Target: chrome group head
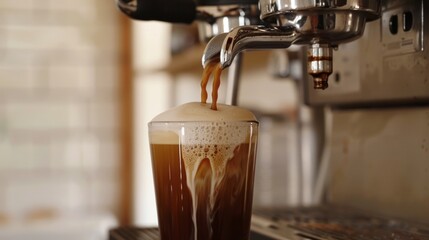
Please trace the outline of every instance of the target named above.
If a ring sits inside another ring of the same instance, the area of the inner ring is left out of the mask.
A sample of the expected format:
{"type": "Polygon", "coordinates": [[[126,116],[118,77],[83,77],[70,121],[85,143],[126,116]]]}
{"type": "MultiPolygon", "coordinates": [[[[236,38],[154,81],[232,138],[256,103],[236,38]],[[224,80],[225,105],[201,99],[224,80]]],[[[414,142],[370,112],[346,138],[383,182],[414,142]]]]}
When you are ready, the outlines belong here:
{"type": "Polygon", "coordinates": [[[293,44],[309,45],[308,58],[308,72],[313,76],[315,89],[324,89],[328,87],[327,80],[332,71],[332,49],[343,43],[355,40],[363,34],[366,22],[377,19],[379,15],[380,1],[370,0],[344,0],[340,1],[324,0],[259,0],[260,15],[263,25],[250,25],[237,27],[225,34],[218,35],[209,42],[204,53],[202,61],[204,66],[208,62],[218,59],[223,68],[228,67],[236,55],[244,50],[259,49],[286,48],[293,44]]]}

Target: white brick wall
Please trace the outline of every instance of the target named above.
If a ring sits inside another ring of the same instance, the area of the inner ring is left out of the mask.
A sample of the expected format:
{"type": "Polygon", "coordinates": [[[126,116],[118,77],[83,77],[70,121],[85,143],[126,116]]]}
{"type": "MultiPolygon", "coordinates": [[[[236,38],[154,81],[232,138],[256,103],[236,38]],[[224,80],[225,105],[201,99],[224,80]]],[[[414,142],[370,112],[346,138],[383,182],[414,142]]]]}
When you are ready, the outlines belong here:
{"type": "Polygon", "coordinates": [[[53,209],[60,212],[118,212],[119,190],[120,141],[118,137],[119,129],[119,50],[120,26],[118,22],[118,14],[113,1],[97,0],[0,0],[0,213],[6,213],[12,219],[18,219],[32,211],[45,208],[53,209]]]}
{"type": "Polygon", "coordinates": [[[0,66],[0,89],[17,90],[27,90],[32,89],[35,85],[35,80],[32,73],[31,69],[26,69],[20,66],[0,66]]]}
{"type": "Polygon", "coordinates": [[[35,132],[40,132],[50,130],[73,130],[84,129],[87,125],[87,116],[85,109],[86,107],[84,102],[73,102],[55,101],[55,97],[47,98],[40,99],[30,99],[22,101],[16,100],[11,101],[5,106],[6,124],[9,131],[18,131],[22,130],[35,132]]]}

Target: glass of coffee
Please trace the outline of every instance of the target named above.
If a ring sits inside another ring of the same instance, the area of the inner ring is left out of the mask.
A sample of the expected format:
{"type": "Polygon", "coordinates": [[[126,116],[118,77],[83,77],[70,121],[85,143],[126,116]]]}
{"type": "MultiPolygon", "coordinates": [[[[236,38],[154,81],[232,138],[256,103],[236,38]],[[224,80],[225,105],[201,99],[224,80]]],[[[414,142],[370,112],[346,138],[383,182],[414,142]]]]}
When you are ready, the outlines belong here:
{"type": "Polygon", "coordinates": [[[159,226],[162,240],[248,240],[249,236],[252,205],[254,174],[258,129],[258,123],[252,113],[241,108],[224,105],[218,105],[218,111],[211,110],[209,105],[201,103],[189,103],[160,114],[149,123],[149,134],[156,195],[159,226]]]}

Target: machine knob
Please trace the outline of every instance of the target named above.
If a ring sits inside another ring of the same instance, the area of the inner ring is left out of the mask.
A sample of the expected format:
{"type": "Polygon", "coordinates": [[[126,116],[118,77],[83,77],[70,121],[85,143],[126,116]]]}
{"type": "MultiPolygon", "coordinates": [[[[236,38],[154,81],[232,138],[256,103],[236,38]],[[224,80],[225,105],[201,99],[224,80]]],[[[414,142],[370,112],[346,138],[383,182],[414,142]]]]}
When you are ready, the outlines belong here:
{"type": "Polygon", "coordinates": [[[116,0],[117,5],[121,11],[131,18],[138,20],[154,20],[175,23],[192,23],[197,17],[197,6],[209,6],[232,5],[236,5],[257,4],[259,0],[182,0],[116,0]]]}
{"type": "Polygon", "coordinates": [[[210,6],[229,5],[246,5],[253,4],[257,5],[259,1],[260,0],[196,0],[198,6],[210,6]]]}
{"type": "Polygon", "coordinates": [[[190,23],[194,21],[196,17],[196,3],[192,0],[175,0],[171,1],[165,0],[116,0],[117,5],[121,11],[131,18],[138,20],[154,20],[167,22],[174,23],[190,23]]]}

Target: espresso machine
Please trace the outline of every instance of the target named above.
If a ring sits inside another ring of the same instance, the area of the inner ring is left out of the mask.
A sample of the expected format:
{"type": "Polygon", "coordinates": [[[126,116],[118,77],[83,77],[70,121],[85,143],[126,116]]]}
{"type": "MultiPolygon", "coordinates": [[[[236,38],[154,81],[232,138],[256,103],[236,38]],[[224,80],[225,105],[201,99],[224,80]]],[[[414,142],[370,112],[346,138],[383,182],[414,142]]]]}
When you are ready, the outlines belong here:
{"type": "MultiPolygon", "coordinates": [[[[256,208],[252,217],[252,239],[312,239],[429,239],[429,36],[429,5],[423,0],[200,0],[196,2],[189,0],[173,1],[118,0],[117,4],[122,11],[132,18],[140,20],[157,20],[178,23],[197,22],[201,40],[207,43],[202,59],[203,66],[211,61],[219,61],[223,68],[228,68],[227,103],[237,104],[237,94],[240,77],[242,53],[248,50],[267,49],[286,49],[293,45],[303,46],[298,59],[308,74],[301,76],[298,82],[302,104],[318,113],[313,119],[318,128],[317,134],[321,134],[318,148],[306,151],[320,151],[313,160],[314,170],[310,172],[310,184],[306,187],[312,194],[307,204],[292,208],[256,208]]],[[[111,239],[157,239],[157,229],[122,228],[111,231],[111,239]]]]}

